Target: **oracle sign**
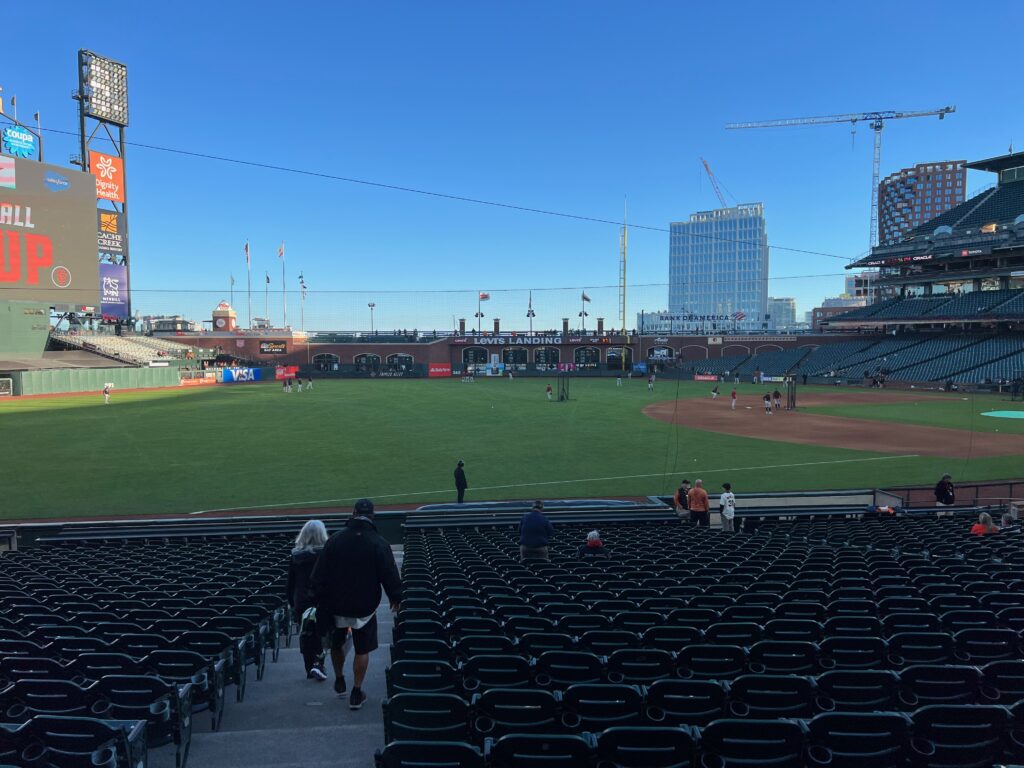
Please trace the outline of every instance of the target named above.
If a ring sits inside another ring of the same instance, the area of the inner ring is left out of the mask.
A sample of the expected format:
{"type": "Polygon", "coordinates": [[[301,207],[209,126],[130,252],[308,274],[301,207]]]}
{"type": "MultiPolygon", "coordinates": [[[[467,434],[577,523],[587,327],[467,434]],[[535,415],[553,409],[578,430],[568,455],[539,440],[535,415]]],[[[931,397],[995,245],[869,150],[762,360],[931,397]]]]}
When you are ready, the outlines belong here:
{"type": "Polygon", "coordinates": [[[46,164],[0,155],[0,288],[5,299],[48,302],[52,305],[99,305],[99,272],[96,254],[95,184],[92,176],[46,164]],[[59,176],[68,182],[57,191],[46,182],[59,176]]]}

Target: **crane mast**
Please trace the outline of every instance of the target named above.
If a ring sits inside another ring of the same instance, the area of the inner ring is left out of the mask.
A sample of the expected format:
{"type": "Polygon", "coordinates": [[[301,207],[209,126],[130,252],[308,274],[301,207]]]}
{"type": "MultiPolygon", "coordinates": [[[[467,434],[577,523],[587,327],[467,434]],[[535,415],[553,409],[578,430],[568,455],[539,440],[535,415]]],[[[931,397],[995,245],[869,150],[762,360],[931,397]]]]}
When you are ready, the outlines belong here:
{"type": "Polygon", "coordinates": [[[854,126],[859,122],[866,122],[874,132],[871,198],[871,215],[869,239],[871,248],[878,245],[878,193],[880,170],[881,144],[882,131],[887,120],[904,119],[937,116],[941,121],[948,114],[955,112],[956,107],[952,105],[931,110],[911,111],[901,111],[887,110],[870,112],[750,122],[730,123],[726,125],[727,129],[771,128],[842,123],[849,123],[854,126]]]}

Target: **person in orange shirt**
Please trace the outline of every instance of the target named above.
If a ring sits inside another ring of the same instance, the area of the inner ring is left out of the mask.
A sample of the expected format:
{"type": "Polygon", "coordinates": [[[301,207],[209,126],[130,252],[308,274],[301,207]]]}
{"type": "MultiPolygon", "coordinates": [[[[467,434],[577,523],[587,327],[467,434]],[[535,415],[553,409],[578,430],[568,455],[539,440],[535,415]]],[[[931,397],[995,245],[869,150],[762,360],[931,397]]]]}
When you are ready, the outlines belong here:
{"type": "Polygon", "coordinates": [[[999,532],[998,527],[994,525],[992,517],[987,513],[982,512],[979,516],[979,520],[970,528],[970,533],[975,535],[982,536],[999,532]]]}
{"type": "Polygon", "coordinates": [[[697,479],[687,495],[691,523],[696,523],[698,526],[709,527],[709,500],[707,492],[703,489],[703,484],[701,479],[697,479]]]}

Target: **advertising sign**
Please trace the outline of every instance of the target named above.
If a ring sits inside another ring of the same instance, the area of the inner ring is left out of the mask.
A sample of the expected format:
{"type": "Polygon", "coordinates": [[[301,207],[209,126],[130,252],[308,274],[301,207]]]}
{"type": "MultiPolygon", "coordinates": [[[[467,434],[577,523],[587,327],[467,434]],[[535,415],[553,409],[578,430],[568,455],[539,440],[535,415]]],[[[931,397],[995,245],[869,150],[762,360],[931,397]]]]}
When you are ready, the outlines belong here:
{"type": "Polygon", "coordinates": [[[450,377],[452,374],[452,367],[450,363],[433,363],[429,365],[428,372],[428,378],[450,377]]]}
{"type": "Polygon", "coordinates": [[[262,354],[287,354],[287,347],[286,342],[268,341],[261,341],[259,345],[259,352],[262,354]]]}
{"type": "Polygon", "coordinates": [[[693,380],[698,381],[718,381],[719,377],[717,375],[703,374],[696,374],[693,376],[693,380]]]}
{"type": "Polygon", "coordinates": [[[298,372],[298,366],[277,366],[275,370],[275,379],[279,380],[292,379],[296,379],[298,372]]]}
{"type": "Polygon", "coordinates": [[[126,202],[123,179],[124,175],[123,158],[95,151],[89,151],[89,165],[91,172],[95,178],[95,198],[117,202],[126,202]]]}
{"type": "Polygon", "coordinates": [[[124,265],[101,263],[99,267],[100,285],[100,303],[102,317],[107,318],[124,320],[128,318],[128,292],[127,269],[124,265]]]}
{"type": "Polygon", "coordinates": [[[113,211],[97,210],[97,245],[100,258],[106,257],[113,262],[122,262],[127,254],[127,245],[123,214],[113,211]]]}
{"type": "Polygon", "coordinates": [[[257,368],[225,368],[223,372],[223,383],[232,383],[253,382],[261,380],[261,371],[257,368]]]}
{"type": "Polygon", "coordinates": [[[95,245],[95,182],[91,175],[29,160],[0,156],[0,288],[5,298],[24,301],[41,301],[71,305],[98,305],[99,274],[95,245]]]}
{"type": "Polygon", "coordinates": [[[577,367],[575,363],[561,363],[561,362],[557,364],[557,370],[561,372],[569,372],[576,371],[577,367]]]}
{"type": "Polygon", "coordinates": [[[34,155],[36,151],[36,137],[29,131],[19,126],[12,125],[5,128],[2,133],[2,143],[4,148],[7,153],[16,157],[24,158],[28,158],[34,155]]]}

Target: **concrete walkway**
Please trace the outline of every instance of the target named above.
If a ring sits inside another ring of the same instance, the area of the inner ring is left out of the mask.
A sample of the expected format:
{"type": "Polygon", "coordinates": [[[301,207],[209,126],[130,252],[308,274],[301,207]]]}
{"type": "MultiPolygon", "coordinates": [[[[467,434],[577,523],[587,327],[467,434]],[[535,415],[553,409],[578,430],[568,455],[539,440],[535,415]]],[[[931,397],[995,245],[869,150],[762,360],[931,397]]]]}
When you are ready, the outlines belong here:
{"type": "MultiPolygon", "coordinates": [[[[282,648],[277,665],[268,660],[264,680],[256,682],[251,668],[245,700],[240,703],[234,702],[235,688],[228,689],[228,699],[220,731],[211,733],[206,712],[196,715],[188,768],[366,768],[373,765],[373,751],[382,748],[384,743],[381,704],[386,692],[384,671],[389,662],[393,616],[385,601],[378,609],[380,648],[372,654],[364,689],[369,697],[359,711],[349,711],[347,694],[341,699],[333,691],[333,677],[323,684],[307,680],[294,635],[291,648],[282,648]]],[[[174,768],[174,749],[172,745],[150,750],[149,768],[174,768]]],[[[346,661],[345,677],[350,691],[352,683],[351,654],[346,661]]]]}

